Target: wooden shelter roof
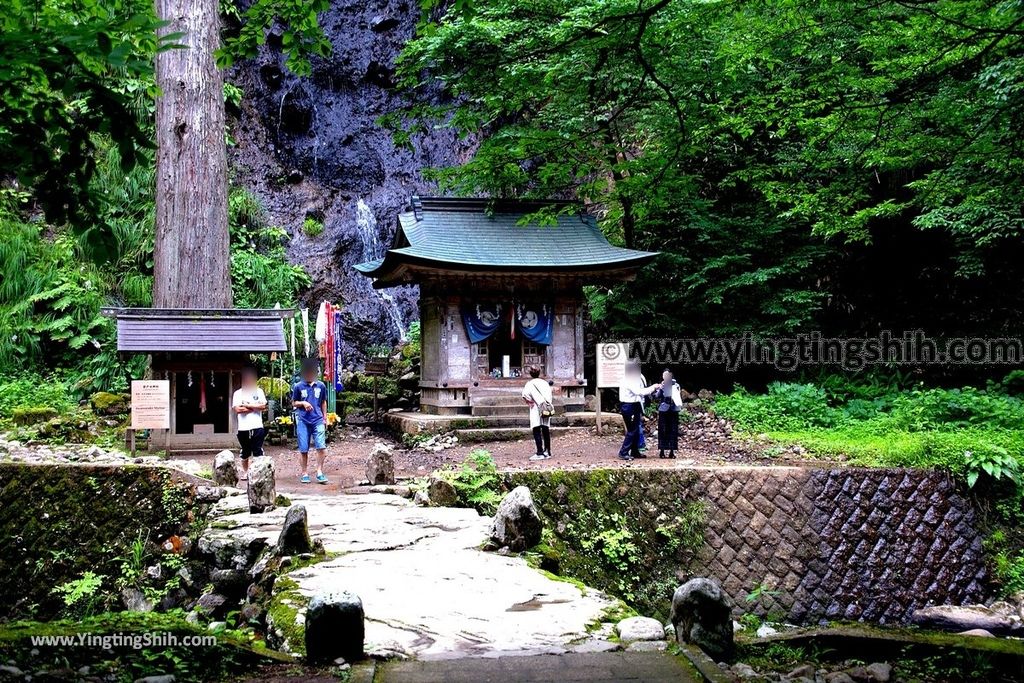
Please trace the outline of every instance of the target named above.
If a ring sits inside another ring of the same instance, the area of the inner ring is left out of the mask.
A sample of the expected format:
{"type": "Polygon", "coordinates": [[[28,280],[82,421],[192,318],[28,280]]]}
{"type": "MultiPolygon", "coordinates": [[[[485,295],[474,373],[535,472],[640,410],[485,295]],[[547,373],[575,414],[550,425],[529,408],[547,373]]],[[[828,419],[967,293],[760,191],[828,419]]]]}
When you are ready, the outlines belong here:
{"type": "Polygon", "coordinates": [[[282,320],[292,316],[293,311],[276,309],[154,309],[124,308],[120,309],[104,309],[103,313],[117,320],[117,351],[132,353],[185,352],[213,353],[221,352],[259,353],[280,352],[287,350],[282,320]]]}

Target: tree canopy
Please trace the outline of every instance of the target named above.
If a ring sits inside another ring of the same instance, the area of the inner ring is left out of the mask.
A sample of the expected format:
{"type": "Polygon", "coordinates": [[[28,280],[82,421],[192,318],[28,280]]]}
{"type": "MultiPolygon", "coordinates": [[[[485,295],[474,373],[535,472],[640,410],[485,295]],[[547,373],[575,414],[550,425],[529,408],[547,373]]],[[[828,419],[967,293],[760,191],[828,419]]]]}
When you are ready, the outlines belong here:
{"type": "MultiPolygon", "coordinates": [[[[942,270],[943,290],[951,296],[996,275],[1006,253],[1019,254],[1024,215],[1020,129],[1024,120],[1024,6],[1020,0],[776,0],[769,2],[662,0],[481,0],[426,22],[400,58],[401,82],[412,92],[440,81],[453,96],[447,103],[417,105],[388,119],[400,141],[419,126],[444,125],[478,141],[474,157],[463,165],[433,172],[444,188],[466,194],[579,197],[600,209],[608,233],[629,245],[667,252],[659,280],[648,274],[641,285],[598,298],[599,307],[616,307],[621,330],[781,331],[822,319],[830,308],[865,304],[848,300],[831,273],[841,260],[845,268],[895,235],[916,234],[921,252],[941,251],[936,264],[924,258],[920,267],[942,270]]],[[[997,295],[999,309],[1020,305],[997,295]]]]}

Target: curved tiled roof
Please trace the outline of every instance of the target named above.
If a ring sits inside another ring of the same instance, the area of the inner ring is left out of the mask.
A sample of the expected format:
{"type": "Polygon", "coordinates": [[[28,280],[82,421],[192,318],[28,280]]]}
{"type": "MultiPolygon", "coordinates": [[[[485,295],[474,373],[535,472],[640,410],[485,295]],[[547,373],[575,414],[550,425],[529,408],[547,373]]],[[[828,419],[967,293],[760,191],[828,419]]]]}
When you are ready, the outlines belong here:
{"type": "Polygon", "coordinates": [[[652,260],[657,253],[627,249],[611,245],[600,231],[593,217],[581,212],[567,212],[567,208],[575,206],[563,203],[496,202],[472,199],[413,198],[413,210],[399,215],[399,229],[392,246],[383,258],[355,265],[356,271],[387,282],[403,266],[414,265],[422,269],[477,271],[515,271],[590,272],[621,271],[639,268],[652,260]],[[554,209],[558,214],[542,222],[523,222],[524,217],[543,209],[554,209]]]}

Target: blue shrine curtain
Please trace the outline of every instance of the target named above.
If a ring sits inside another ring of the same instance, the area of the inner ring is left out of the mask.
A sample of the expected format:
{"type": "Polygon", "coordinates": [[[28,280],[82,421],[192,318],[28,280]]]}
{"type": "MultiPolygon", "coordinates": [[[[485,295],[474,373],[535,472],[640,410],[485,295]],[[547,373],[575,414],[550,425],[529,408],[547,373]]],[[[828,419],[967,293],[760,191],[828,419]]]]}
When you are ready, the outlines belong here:
{"type": "Polygon", "coordinates": [[[464,304],[461,309],[462,319],[471,343],[478,343],[487,339],[497,331],[501,323],[503,308],[501,304],[464,304]]]}
{"type": "Polygon", "coordinates": [[[515,306],[516,321],[518,330],[524,338],[536,343],[544,345],[550,345],[553,338],[553,329],[554,317],[552,305],[543,303],[520,303],[515,306]]]}

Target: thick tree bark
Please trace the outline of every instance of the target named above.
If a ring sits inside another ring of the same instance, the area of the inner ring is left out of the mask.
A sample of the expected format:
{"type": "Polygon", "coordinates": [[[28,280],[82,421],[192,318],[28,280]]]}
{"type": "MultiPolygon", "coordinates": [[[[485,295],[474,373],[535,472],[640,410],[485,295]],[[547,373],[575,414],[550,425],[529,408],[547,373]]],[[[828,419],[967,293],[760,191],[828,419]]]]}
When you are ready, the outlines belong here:
{"type": "Polygon", "coordinates": [[[154,306],[162,308],[228,308],[232,306],[227,203],[227,169],[222,76],[215,63],[214,54],[219,44],[220,21],[217,0],[155,0],[156,16],[170,22],[163,32],[183,32],[186,48],[163,51],[156,57],[156,79],[161,92],[156,104],[156,227],[154,251],[154,306]]]}

